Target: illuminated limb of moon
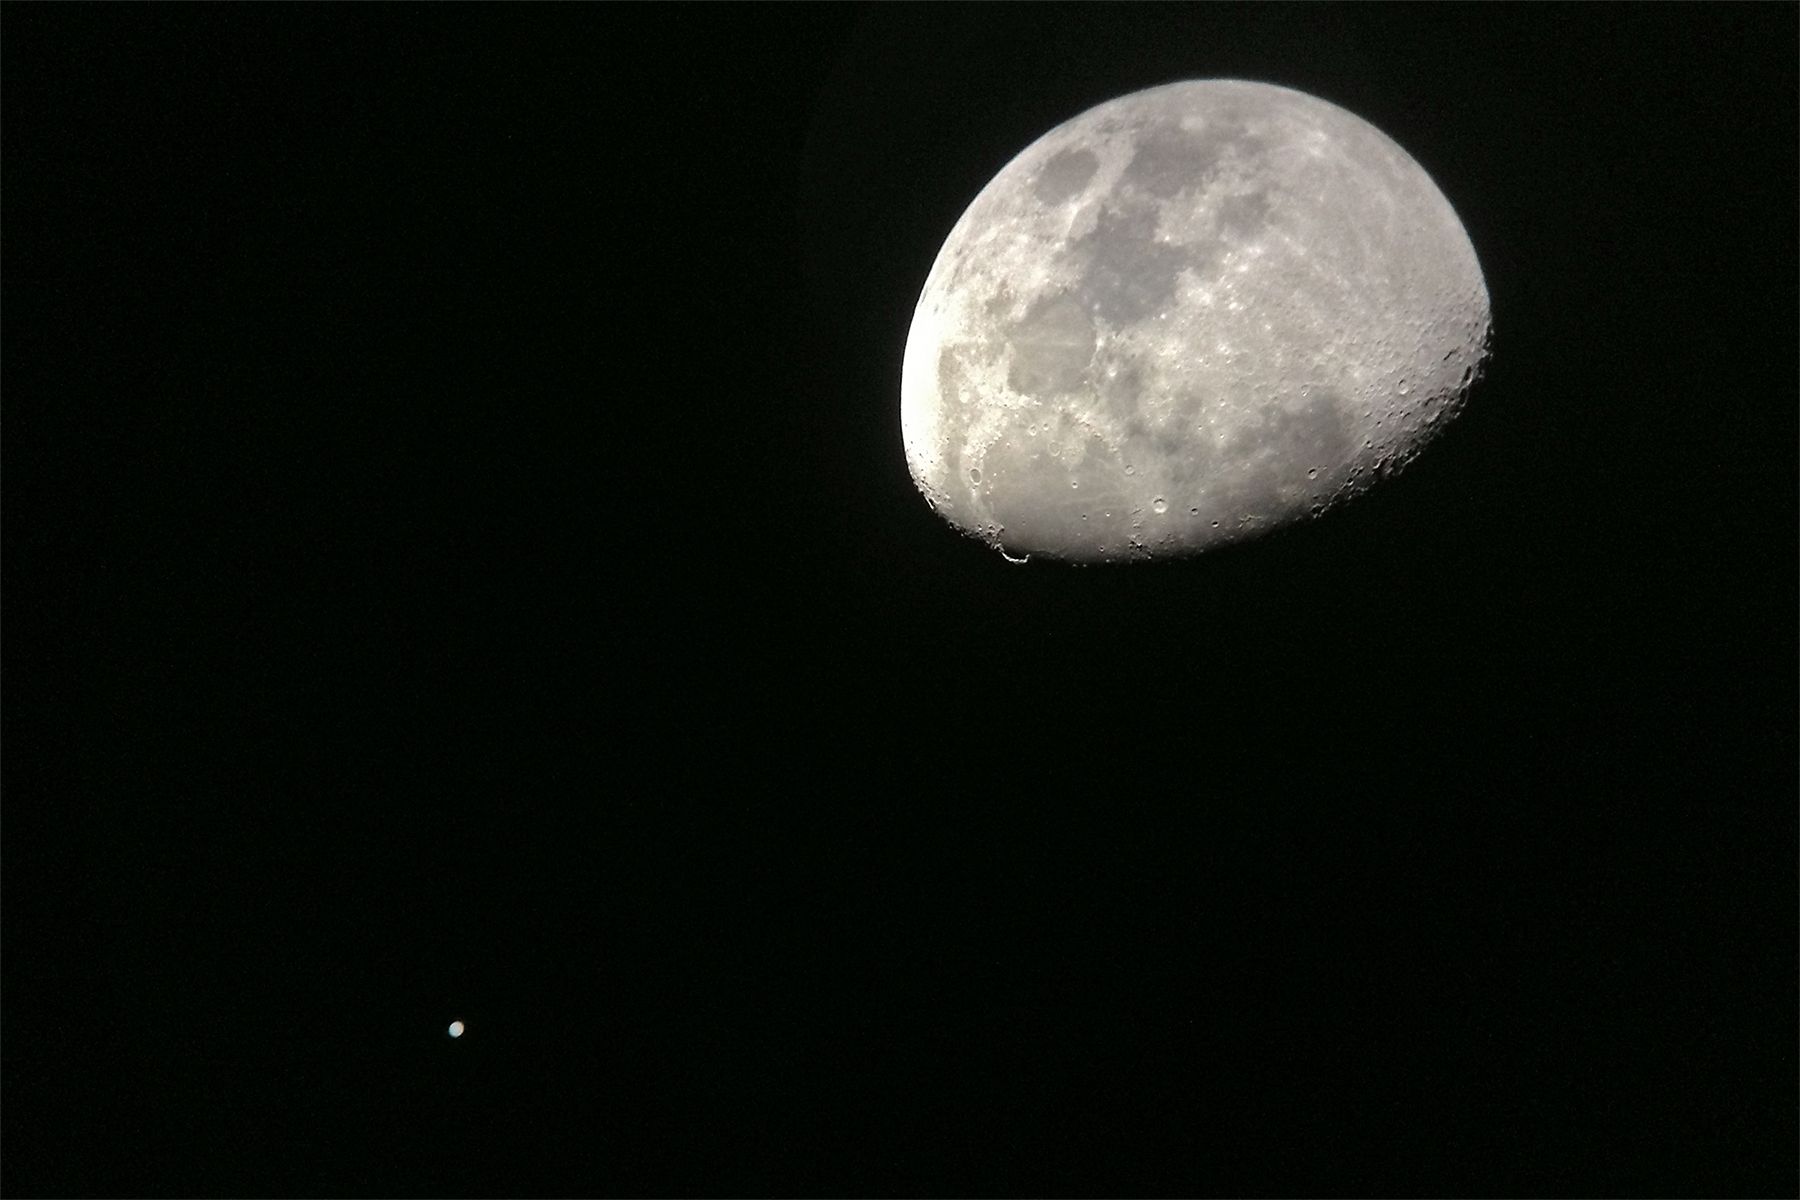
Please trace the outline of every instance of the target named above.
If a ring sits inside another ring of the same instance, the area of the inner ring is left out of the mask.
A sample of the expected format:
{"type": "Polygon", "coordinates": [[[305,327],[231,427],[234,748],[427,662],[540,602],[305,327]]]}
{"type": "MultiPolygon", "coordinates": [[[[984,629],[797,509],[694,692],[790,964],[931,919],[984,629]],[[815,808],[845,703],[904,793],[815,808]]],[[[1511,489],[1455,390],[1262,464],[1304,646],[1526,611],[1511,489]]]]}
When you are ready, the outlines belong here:
{"type": "Polygon", "coordinates": [[[901,392],[902,431],[910,472],[934,509],[952,524],[1018,559],[1033,554],[1085,562],[1193,554],[1319,514],[1412,458],[1459,408],[1486,352],[1490,309],[1481,269],[1458,217],[1423,169],[1385,135],[1342,109],[1290,89],[1239,80],[1171,84],[1105,103],[1048,132],[1007,165],[972,203],[945,242],[921,294],[906,346],[901,392]]]}

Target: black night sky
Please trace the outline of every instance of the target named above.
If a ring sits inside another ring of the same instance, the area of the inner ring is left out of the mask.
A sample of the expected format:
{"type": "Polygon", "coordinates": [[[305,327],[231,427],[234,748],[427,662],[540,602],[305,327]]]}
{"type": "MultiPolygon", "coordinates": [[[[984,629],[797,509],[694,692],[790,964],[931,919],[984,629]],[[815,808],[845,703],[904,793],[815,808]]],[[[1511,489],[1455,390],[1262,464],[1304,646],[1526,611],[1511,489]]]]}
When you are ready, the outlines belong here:
{"type": "Polygon", "coordinates": [[[1791,5],[85,6],[13,3],[0,16],[4,173],[4,1188],[10,1195],[1793,1195],[1797,1184],[1796,1023],[1796,9],[1791,5]],[[1039,133],[1096,103],[1156,83],[1221,75],[1286,84],[1349,108],[1406,147],[1458,209],[1488,276],[1496,352],[1464,415],[1404,474],[1323,521],[1190,562],[1132,569],[1011,565],[934,517],[906,475],[896,399],[907,323],[939,244],[983,183],[1039,133]]]}

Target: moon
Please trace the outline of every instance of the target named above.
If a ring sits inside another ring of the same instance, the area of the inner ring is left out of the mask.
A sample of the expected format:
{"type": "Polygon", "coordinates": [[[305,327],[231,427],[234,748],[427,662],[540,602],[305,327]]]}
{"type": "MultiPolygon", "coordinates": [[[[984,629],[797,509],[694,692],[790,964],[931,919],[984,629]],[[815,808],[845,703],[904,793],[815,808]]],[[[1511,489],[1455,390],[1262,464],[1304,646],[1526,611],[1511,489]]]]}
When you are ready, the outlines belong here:
{"type": "Polygon", "coordinates": [[[1491,305],[1476,254],[1455,211],[1422,167],[1371,124],[1323,100],[1280,86],[1235,79],[1174,82],[1103,103],[1050,130],[1011,160],[976,197],[950,233],[927,276],[905,345],[900,418],[908,469],[930,506],[953,526],[1019,561],[1038,555],[1082,564],[1189,556],[1318,516],[1408,463],[1458,413],[1488,351],[1491,305]]]}

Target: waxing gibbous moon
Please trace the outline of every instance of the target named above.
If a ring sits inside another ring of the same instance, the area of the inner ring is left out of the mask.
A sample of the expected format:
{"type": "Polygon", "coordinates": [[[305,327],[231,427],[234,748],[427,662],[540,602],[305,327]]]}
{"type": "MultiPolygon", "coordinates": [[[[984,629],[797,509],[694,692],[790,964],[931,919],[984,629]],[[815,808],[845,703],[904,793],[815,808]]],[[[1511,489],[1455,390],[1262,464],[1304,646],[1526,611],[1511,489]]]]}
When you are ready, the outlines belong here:
{"type": "Polygon", "coordinates": [[[901,391],[902,434],[910,473],[932,507],[953,525],[1017,559],[1038,555],[1085,563],[1191,555],[1318,515],[1407,463],[1457,413],[1486,353],[1491,309],[1479,262],[1455,211],[1424,170],[1385,134],[1341,108],[1291,89],[1243,80],[1174,82],[1104,103],[1049,131],[1019,154],[982,190],[949,234],[924,284],[906,344],[901,391]]]}

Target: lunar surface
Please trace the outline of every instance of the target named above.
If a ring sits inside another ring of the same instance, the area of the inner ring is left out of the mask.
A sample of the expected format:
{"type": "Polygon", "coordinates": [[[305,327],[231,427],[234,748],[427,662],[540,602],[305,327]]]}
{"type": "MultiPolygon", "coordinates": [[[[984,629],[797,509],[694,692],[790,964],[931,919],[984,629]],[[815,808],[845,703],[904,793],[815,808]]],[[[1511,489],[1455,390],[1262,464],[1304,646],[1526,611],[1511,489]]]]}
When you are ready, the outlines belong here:
{"type": "Polygon", "coordinates": [[[910,472],[930,505],[950,523],[1018,560],[1037,555],[1083,563],[1191,555],[1319,515],[1407,463],[1457,413],[1486,353],[1491,309],[1479,262],[1456,213],[1423,169],[1386,135],[1347,111],[1293,90],[1252,81],[1177,82],[1104,103],[1051,130],[1013,159],[980,193],[950,233],[924,284],[906,345],[901,390],[902,433],[910,472]]]}

